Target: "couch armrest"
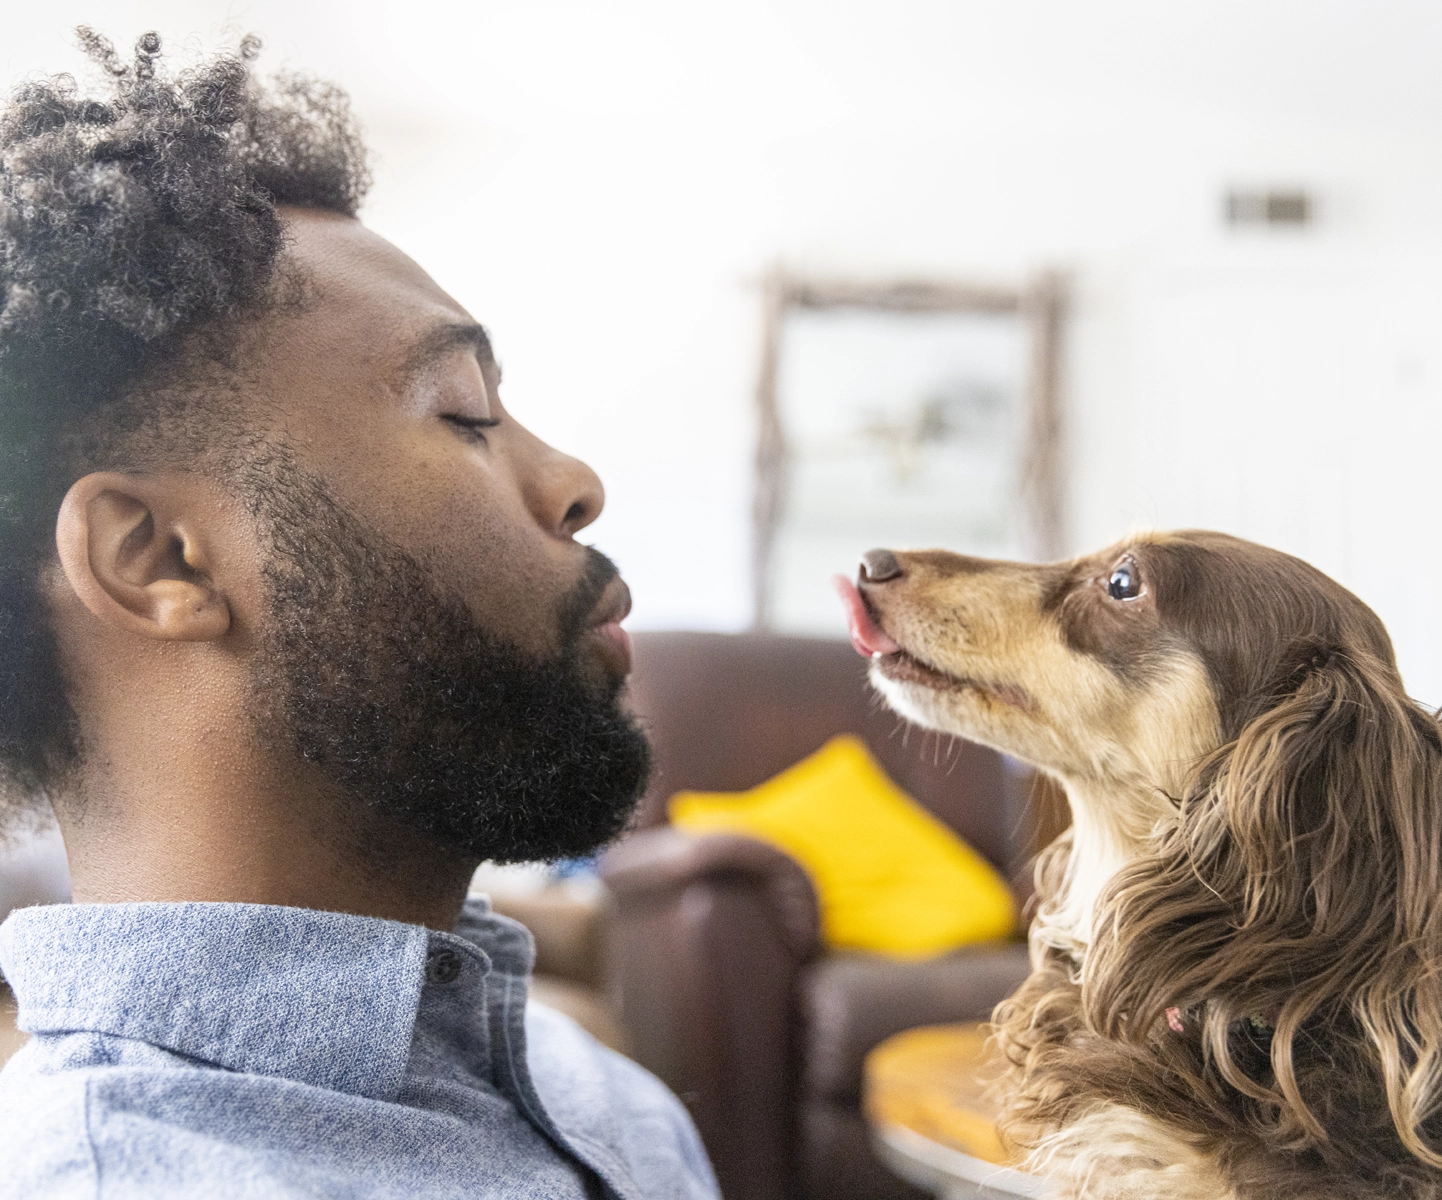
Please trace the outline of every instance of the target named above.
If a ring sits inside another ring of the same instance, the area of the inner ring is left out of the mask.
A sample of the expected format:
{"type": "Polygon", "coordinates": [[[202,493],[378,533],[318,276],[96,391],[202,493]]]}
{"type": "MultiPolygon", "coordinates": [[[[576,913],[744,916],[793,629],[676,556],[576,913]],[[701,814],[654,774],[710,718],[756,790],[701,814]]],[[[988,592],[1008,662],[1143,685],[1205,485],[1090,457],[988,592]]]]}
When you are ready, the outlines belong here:
{"type": "Polygon", "coordinates": [[[732,835],[692,836],[664,826],[639,832],[607,854],[600,870],[613,895],[614,915],[609,944],[610,976],[635,1058],[663,1079],[688,1105],[714,1164],[727,1200],[781,1200],[790,1194],[795,1167],[799,972],[819,951],[817,906],[809,880],[794,860],[761,842],[732,835]]]}
{"type": "Polygon", "coordinates": [[[860,1105],[864,1059],[870,1050],[892,1035],[918,1026],[988,1020],[994,1007],[1018,988],[1031,971],[1026,943],[977,945],[924,961],[899,961],[861,954],[832,955],[808,967],[799,984],[807,1022],[804,1087],[807,1099],[821,1099],[860,1105]]]}
{"type": "Polygon", "coordinates": [[[601,875],[614,894],[630,905],[668,902],[697,881],[741,883],[760,889],[767,901],[766,913],[776,935],[798,960],[808,960],[819,951],[819,916],[814,889],[803,869],[789,856],[763,842],[743,836],[726,834],[690,835],[669,826],[638,832],[608,852],[601,865],[601,875]]]}
{"type": "Polygon", "coordinates": [[[489,896],[494,912],[518,921],[529,929],[535,940],[536,957],[534,968],[536,974],[553,976],[582,987],[601,989],[604,984],[604,944],[609,916],[606,897],[601,894],[582,898],[570,893],[564,886],[551,886],[530,894],[493,892],[489,896]]]}

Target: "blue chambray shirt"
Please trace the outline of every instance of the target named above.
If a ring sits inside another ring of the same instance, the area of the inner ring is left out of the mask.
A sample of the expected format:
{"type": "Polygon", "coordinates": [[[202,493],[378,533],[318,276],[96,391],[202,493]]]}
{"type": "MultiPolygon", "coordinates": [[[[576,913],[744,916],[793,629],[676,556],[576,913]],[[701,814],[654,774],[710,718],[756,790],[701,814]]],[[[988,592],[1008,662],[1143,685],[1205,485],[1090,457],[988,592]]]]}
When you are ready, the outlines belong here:
{"type": "Polygon", "coordinates": [[[550,1010],[526,1002],[533,947],[528,932],[473,898],[453,935],[378,919],[292,908],[222,903],[60,905],[20,909],[0,925],[0,968],[16,992],[20,1026],[35,1036],[0,1072],[0,1197],[403,1197],[514,1198],[518,1200],[720,1200],[713,1174],[689,1117],[659,1081],[550,1010]]]}

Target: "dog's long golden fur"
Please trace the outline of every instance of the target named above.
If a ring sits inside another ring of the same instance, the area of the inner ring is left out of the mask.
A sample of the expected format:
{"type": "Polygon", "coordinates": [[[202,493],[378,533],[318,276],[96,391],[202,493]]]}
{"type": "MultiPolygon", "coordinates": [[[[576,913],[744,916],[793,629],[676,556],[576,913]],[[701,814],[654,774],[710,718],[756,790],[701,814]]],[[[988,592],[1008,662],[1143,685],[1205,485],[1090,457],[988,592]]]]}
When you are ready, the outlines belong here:
{"type": "Polygon", "coordinates": [[[897,575],[861,582],[869,615],[902,649],[876,656],[872,677],[896,709],[928,726],[974,738],[1031,761],[1063,782],[1073,807],[1074,827],[1041,857],[1030,978],[996,1013],[997,1034],[1011,1064],[1004,1132],[1065,1195],[1149,1198],[1442,1198],[1442,732],[1433,716],[1406,697],[1382,623],[1353,595],[1297,559],[1219,534],[1189,532],[1141,538],[1073,563],[1044,567],[991,563],[935,552],[896,555],[897,575]]]}

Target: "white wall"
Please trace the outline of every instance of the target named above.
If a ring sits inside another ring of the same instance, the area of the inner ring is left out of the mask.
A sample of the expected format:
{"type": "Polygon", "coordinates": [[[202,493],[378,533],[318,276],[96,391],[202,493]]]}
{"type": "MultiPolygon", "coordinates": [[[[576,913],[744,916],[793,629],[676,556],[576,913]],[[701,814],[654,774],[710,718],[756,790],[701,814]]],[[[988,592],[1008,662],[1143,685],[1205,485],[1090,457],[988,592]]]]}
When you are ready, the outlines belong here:
{"type": "Polygon", "coordinates": [[[771,262],[830,273],[941,274],[1012,282],[1045,264],[1072,268],[1079,288],[1070,357],[1071,544],[1090,549],[1140,524],[1217,526],[1301,552],[1357,589],[1388,619],[1414,691],[1442,702],[1442,648],[1435,630],[1442,591],[1430,503],[1442,370],[1442,7],[1429,0],[792,0],[414,3],[64,0],[5,15],[2,69],[9,74],[75,63],[64,29],[81,19],[126,38],[144,28],[211,41],[221,23],[268,38],[270,62],[292,61],[333,76],[353,91],[380,159],[368,221],[409,250],[495,331],[504,363],[508,404],[543,434],[594,462],[612,497],[594,538],[624,566],[638,597],[634,625],[738,628],[748,620],[747,542],[757,321],[754,281],[771,262]],[[1219,223],[1224,187],[1246,182],[1308,185],[1323,201],[1317,228],[1298,237],[1235,237],[1219,223]]]}

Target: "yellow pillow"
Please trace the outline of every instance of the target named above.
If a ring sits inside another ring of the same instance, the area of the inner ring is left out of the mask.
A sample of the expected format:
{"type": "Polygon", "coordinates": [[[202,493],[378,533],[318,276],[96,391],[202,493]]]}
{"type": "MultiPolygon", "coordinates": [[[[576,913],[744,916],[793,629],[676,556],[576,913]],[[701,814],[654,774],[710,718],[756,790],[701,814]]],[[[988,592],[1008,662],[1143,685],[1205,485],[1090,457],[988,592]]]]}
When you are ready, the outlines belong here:
{"type": "Polygon", "coordinates": [[[813,754],[752,790],[741,793],[678,792],[669,803],[672,824],[694,833],[725,832],[743,834],[774,845],[798,861],[810,877],[818,897],[823,941],[834,949],[857,950],[905,958],[929,957],[975,942],[1005,938],[1016,931],[1017,915],[1011,890],[993,867],[965,842],[903,792],[884,773],[858,738],[841,734],[813,754]]]}

